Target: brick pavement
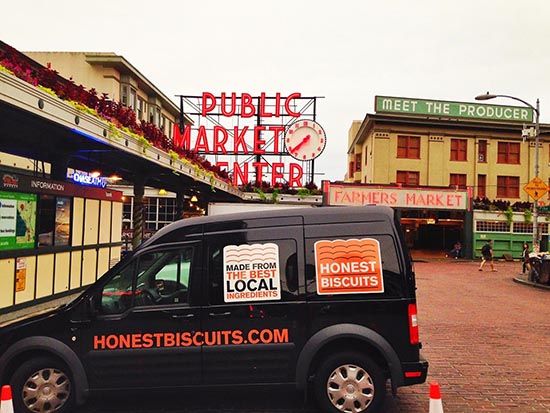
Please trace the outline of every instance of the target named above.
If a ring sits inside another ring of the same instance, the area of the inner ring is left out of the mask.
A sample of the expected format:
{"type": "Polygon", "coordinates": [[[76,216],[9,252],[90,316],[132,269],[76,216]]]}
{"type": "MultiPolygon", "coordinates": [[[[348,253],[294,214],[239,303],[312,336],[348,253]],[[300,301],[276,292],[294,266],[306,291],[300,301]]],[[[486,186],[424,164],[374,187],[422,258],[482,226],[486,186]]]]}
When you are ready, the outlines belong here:
{"type": "MultiPolygon", "coordinates": [[[[444,262],[416,263],[421,341],[424,345],[423,353],[430,363],[429,380],[437,380],[441,385],[445,413],[490,412],[550,412],[550,322],[548,310],[550,306],[550,292],[511,282],[520,267],[519,263],[496,263],[497,272],[477,272],[477,263],[448,260],[444,262]]],[[[135,403],[113,399],[106,402],[94,401],[79,413],[124,413],[209,413],[218,412],[233,413],[240,412],[247,413],[318,412],[314,407],[303,408],[300,397],[293,393],[248,390],[238,394],[175,393],[151,402],[141,399],[135,403]],[[176,399],[176,403],[166,401],[176,399]]],[[[388,413],[409,412],[428,412],[428,384],[399,389],[397,398],[388,395],[384,411],[388,413]]]]}

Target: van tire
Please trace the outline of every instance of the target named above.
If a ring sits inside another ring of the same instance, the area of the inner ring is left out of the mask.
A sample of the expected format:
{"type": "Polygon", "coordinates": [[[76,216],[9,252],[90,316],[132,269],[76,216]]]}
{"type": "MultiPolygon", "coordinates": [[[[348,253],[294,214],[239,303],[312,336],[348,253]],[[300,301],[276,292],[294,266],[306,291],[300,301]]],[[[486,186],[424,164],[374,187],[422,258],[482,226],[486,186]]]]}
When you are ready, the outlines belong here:
{"type": "Polygon", "coordinates": [[[35,413],[27,406],[28,402],[33,403],[33,394],[29,394],[29,390],[41,387],[45,410],[48,413],[69,413],[74,411],[75,389],[74,381],[70,370],[66,364],[54,358],[46,357],[37,357],[29,360],[23,363],[15,372],[10,380],[13,396],[14,411],[24,413],[35,413]],[[23,396],[24,390],[27,395],[27,404],[23,396]]]}
{"type": "Polygon", "coordinates": [[[328,357],[321,362],[316,371],[314,381],[314,391],[316,399],[323,412],[327,413],[358,412],[360,411],[345,409],[351,407],[357,408],[366,407],[360,413],[371,413],[378,412],[385,398],[386,384],[382,370],[370,357],[358,352],[341,352],[328,357]],[[345,397],[339,398],[340,392],[345,396],[349,396],[349,400],[345,397]]]}

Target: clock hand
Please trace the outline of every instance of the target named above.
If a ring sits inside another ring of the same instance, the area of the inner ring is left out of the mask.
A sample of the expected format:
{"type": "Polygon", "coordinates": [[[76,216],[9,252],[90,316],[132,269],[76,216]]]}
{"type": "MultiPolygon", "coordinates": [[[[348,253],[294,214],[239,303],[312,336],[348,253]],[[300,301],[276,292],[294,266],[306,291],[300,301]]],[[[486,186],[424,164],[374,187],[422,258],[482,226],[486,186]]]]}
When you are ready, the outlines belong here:
{"type": "Polygon", "coordinates": [[[302,140],[301,142],[297,144],[294,148],[289,149],[289,152],[294,153],[295,153],[305,144],[311,139],[311,137],[310,135],[306,135],[302,140]]]}

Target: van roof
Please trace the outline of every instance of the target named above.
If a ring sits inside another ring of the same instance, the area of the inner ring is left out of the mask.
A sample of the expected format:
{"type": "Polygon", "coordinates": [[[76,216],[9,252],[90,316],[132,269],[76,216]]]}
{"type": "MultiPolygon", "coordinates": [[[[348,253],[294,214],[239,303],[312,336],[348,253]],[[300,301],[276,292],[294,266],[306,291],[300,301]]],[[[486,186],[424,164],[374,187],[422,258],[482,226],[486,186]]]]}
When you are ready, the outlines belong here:
{"type": "Polygon", "coordinates": [[[261,211],[243,212],[193,218],[178,220],[164,227],[160,230],[152,237],[140,246],[143,247],[150,245],[163,236],[175,230],[186,227],[244,220],[269,219],[291,217],[302,217],[305,224],[319,224],[325,222],[343,222],[364,221],[367,213],[370,220],[393,220],[394,212],[392,208],[385,206],[368,205],[360,207],[321,207],[305,208],[277,209],[261,211]]]}

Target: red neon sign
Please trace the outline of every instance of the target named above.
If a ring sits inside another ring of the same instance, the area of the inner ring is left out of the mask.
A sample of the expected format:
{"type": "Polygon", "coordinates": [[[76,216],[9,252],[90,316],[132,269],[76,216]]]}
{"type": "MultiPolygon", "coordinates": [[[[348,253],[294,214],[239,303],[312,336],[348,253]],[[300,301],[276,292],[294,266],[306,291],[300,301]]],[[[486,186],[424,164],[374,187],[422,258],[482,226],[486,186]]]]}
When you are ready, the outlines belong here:
{"type": "MultiPolygon", "coordinates": [[[[185,125],[183,131],[182,132],[178,124],[174,125],[173,141],[174,147],[201,154],[218,155],[288,155],[281,142],[285,132],[285,125],[272,125],[268,126],[258,125],[252,126],[248,125],[227,127],[217,124],[212,127],[201,125],[185,125]]],[[[301,98],[301,93],[293,93],[285,97],[278,93],[271,97],[267,97],[266,93],[261,93],[259,97],[254,97],[247,93],[221,93],[219,97],[209,92],[203,92],[200,101],[200,117],[219,116],[228,118],[237,117],[244,119],[253,118],[270,119],[282,117],[298,118],[302,115],[293,109],[296,105],[296,100],[301,98]]],[[[270,163],[258,160],[251,162],[235,162],[219,161],[215,164],[221,168],[230,168],[233,172],[232,176],[234,185],[246,185],[249,181],[249,172],[255,169],[257,177],[262,177],[262,173],[270,168],[271,176],[270,182],[273,186],[284,180],[292,187],[298,187],[303,186],[303,170],[301,165],[297,163],[286,164],[281,162],[270,163]]]]}

